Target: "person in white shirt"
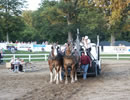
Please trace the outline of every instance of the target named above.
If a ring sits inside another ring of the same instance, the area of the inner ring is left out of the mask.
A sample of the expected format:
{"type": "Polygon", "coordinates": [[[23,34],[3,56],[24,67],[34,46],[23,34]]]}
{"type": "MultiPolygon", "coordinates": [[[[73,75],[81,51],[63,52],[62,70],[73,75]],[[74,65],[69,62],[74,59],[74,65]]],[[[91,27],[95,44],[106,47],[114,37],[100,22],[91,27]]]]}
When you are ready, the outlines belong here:
{"type": "Polygon", "coordinates": [[[18,57],[14,62],[14,72],[19,72],[20,59],[18,57]]]}
{"type": "Polygon", "coordinates": [[[91,58],[90,56],[91,46],[91,40],[87,37],[89,36],[85,36],[83,43],[85,47],[87,55],[91,58]]]}

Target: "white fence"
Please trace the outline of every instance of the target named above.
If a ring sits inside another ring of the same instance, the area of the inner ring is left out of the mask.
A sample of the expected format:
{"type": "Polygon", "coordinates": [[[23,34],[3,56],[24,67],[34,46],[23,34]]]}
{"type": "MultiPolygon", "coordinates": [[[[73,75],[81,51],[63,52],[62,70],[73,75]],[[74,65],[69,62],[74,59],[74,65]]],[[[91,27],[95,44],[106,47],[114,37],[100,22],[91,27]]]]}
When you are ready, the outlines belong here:
{"type": "Polygon", "coordinates": [[[45,60],[45,62],[48,58],[48,55],[50,54],[4,54],[3,57],[2,61],[3,60],[11,60],[12,57],[16,59],[17,58],[24,59],[25,60],[29,60],[30,63],[30,61],[35,59],[36,60],[45,60]]]}
{"type": "MultiPolygon", "coordinates": [[[[3,57],[4,55],[3,60],[7,61],[11,60],[12,57],[16,58],[25,59],[23,60],[28,60],[29,62],[33,60],[43,60],[47,61],[48,57],[49,54],[4,54],[3,57]]],[[[130,59],[130,53],[101,53],[101,54],[100,58],[103,59],[118,59],[116,60],[123,59],[130,59]]]]}
{"type": "Polygon", "coordinates": [[[101,53],[101,54],[100,58],[103,59],[118,59],[116,60],[123,59],[130,59],[130,53],[101,53]]]}

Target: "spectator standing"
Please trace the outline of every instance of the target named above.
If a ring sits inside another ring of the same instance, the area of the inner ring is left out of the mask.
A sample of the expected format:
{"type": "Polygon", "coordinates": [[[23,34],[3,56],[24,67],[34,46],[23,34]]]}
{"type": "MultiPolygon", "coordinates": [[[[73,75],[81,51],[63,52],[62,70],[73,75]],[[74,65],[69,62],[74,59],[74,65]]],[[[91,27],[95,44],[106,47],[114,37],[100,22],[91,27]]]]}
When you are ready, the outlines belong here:
{"type": "Polygon", "coordinates": [[[3,52],[1,48],[0,53],[0,64],[3,62],[2,57],[3,59],[3,52]]]}
{"type": "Polygon", "coordinates": [[[0,65],[2,62],[2,55],[0,51],[0,65]]]}

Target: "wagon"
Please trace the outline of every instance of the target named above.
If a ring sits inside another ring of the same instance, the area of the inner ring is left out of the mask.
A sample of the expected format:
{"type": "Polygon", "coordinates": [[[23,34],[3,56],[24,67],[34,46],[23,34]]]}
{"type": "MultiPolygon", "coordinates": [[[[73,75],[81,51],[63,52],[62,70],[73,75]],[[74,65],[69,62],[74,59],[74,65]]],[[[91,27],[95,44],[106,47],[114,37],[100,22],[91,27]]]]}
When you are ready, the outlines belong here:
{"type": "MultiPolygon", "coordinates": [[[[98,43],[97,45],[93,43],[91,43],[92,48],[91,46],[91,48],[90,57],[92,61],[92,66],[90,67],[89,65],[88,72],[88,74],[87,72],[88,76],[95,76],[100,75],[101,71],[101,66],[100,53],[100,49],[98,43]]],[[[78,76],[83,75],[83,70],[81,68],[81,67],[77,69],[77,74],[78,76]]]]}

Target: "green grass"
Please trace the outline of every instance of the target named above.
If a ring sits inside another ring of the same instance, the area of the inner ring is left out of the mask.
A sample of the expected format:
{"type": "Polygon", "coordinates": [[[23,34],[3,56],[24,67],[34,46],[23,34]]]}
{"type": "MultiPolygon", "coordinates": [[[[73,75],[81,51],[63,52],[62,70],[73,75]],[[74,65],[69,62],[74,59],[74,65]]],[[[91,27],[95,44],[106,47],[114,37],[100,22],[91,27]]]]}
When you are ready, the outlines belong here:
{"type": "MultiPolygon", "coordinates": [[[[14,54],[39,54],[50,53],[48,52],[35,52],[23,51],[16,51],[14,54]]],[[[5,54],[12,54],[14,53],[9,52],[11,51],[5,50],[5,54]]]]}
{"type": "Polygon", "coordinates": [[[102,54],[99,56],[116,56],[116,54],[102,54]]]}

